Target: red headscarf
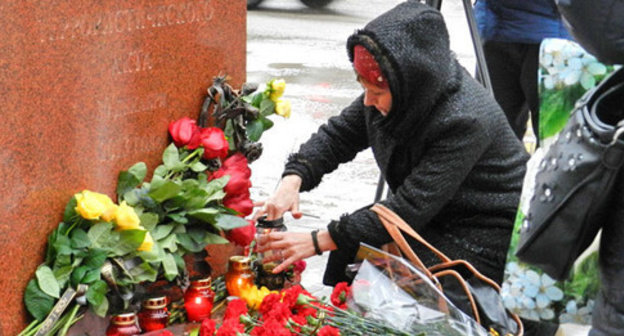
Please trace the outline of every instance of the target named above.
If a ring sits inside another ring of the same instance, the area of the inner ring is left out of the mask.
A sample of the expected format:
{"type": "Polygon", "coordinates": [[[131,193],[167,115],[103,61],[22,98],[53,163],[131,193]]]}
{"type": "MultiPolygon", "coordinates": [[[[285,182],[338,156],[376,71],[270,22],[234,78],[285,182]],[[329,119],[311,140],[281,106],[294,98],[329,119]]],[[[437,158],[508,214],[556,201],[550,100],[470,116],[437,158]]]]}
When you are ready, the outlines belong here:
{"type": "Polygon", "coordinates": [[[353,51],[353,65],[355,70],[359,75],[362,78],[371,84],[386,90],[389,86],[389,85],[373,55],[364,47],[360,45],[355,45],[353,51]]]}

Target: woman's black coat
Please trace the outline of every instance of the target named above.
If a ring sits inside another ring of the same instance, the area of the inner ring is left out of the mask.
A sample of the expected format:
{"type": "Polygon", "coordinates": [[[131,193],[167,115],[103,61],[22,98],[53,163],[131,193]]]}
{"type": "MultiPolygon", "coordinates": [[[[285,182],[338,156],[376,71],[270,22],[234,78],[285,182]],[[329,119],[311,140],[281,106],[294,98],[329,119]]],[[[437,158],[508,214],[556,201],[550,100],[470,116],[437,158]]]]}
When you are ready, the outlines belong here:
{"type": "MultiPolygon", "coordinates": [[[[392,192],[382,203],[397,213],[428,241],[452,258],[466,259],[486,275],[498,282],[502,280],[505,259],[521,189],[527,155],[522,145],[514,135],[503,113],[492,97],[458,64],[449,48],[448,34],[441,13],[416,1],[408,1],[381,15],[349,38],[347,48],[351,59],[354,44],[361,44],[371,51],[389,82],[393,100],[392,109],[385,118],[374,107],[363,106],[363,96],[359,97],[338,116],[330,118],[287,162],[284,175],[295,174],[303,178],[302,191],[310,190],[319,184],[323,175],[336,169],[339,164],[352,160],[358,152],[371,147],[378,165],[392,192]]],[[[377,247],[392,240],[373,212],[366,207],[329,224],[328,230],[339,249],[331,253],[323,282],[330,285],[346,280],[345,266],[352,261],[361,241],[377,247]]],[[[412,245],[425,264],[431,265],[437,262],[434,255],[416,245],[412,245]]]]}

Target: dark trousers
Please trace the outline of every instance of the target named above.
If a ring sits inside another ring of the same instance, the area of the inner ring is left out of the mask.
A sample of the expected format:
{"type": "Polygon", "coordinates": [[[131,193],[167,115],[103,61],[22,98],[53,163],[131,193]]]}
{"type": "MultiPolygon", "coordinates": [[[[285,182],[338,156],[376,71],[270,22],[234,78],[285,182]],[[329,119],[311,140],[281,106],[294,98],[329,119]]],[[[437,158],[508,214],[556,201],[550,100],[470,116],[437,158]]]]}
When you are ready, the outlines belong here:
{"type": "Polygon", "coordinates": [[[592,327],[589,336],[607,336],[624,335],[624,175],[621,168],[613,192],[613,197],[610,209],[610,216],[603,226],[599,254],[601,287],[595,302],[592,318],[592,327]]]}
{"type": "Polygon", "coordinates": [[[533,129],[538,141],[538,123],[539,103],[537,86],[538,82],[538,70],[539,44],[507,43],[509,42],[486,41],[483,46],[485,56],[494,94],[496,100],[503,110],[516,136],[521,140],[525,133],[530,111],[533,129]]]}

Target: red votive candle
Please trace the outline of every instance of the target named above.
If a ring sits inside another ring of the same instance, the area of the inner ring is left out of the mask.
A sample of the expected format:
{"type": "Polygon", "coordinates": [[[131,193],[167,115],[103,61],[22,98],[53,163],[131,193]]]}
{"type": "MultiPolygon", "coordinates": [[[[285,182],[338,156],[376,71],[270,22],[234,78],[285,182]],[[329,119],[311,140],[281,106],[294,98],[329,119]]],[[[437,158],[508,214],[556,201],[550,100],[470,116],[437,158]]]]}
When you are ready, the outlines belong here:
{"type": "Polygon", "coordinates": [[[170,315],[167,309],[167,300],[166,296],[147,299],[143,301],[141,310],[138,315],[139,319],[139,324],[143,332],[165,329],[168,324],[169,315],[170,315]]]}
{"type": "Polygon", "coordinates": [[[187,314],[188,320],[192,322],[200,322],[211,317],[211,312],[213,307],[215,295],[211,288],[211,278],[209,277],[204,279],[193,281],[187,290],[184,295],[184,304],[187,314]]]}
{"type": "Polygon", "coordinates": [[[106,331],[106,336],[133,336],[138,335],[142,332],[137,324],[136,318],[136,314],[132,312],[126,313],[115,315],[111,317],[110,323],[106,331]]]}

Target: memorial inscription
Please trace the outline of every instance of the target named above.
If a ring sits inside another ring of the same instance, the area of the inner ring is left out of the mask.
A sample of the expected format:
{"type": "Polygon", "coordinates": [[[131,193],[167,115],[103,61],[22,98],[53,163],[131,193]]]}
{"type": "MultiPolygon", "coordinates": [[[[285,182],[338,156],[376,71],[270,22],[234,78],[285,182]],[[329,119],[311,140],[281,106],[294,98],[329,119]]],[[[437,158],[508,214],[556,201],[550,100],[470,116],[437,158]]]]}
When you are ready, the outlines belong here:
{"type": "Polygon", "coordinates": [[[245,82],[246,0],[151,0],[147,1],[79,0],[22,1],[10,0],[0,3],[0,103],[2,107],[0,129],[0,210],[0,252],[0,269],[5,270],[0,277],[0,335],[17,335],[28,319],[22,300],[26,285],[44,259],[47,236],[62,218],[63,208],[73,194],[88,189],[114,196],[118,172],[138,161],[146,162],[151,171],[160,160],[160,155],[169,142],[167,135],[167,123],[185,116],[197,117],[204,97],[213,77],[220,74],[229,74],[235,87],[245,82]]]}

